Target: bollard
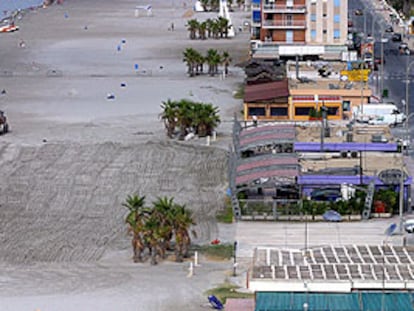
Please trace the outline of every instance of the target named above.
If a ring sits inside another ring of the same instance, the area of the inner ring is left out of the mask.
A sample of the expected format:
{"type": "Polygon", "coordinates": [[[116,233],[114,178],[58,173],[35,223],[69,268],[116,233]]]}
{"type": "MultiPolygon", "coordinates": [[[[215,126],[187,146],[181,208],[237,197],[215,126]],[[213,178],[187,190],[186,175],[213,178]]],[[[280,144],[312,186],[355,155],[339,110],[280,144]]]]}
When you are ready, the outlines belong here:
{"type": "Polygon", "coordinates": [[[189,272],[187,276],[188,277],[192,277],[194,274],[193,262],[190,262],[189,272]]]}
{"type": "Polygon", "coordinates": [[[210,146],[210,136],[207,136],[206,139],[206,145],[209,146],[210,146]]]}
{"type": "Polygon", "coordinates": [[[216,138],[217,135],[215,130],[214,132],[213,130],[212,135],[213,135],[212,138],[213,141],[216,141],[217,136],[216,138]]]}
{"type": "Polygon", "coordinates": [[[197,267],[201,265],[198,263],[198,253],[196,250],[194,257],[194,266],[197,267]]]}

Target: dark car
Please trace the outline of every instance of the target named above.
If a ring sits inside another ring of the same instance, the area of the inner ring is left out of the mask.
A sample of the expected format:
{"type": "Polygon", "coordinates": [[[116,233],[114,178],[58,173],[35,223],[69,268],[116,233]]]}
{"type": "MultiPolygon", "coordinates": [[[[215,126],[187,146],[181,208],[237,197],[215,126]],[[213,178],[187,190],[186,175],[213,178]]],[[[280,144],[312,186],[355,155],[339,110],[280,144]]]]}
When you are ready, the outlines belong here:
{"type": "Polygon", "coordinates": [[[391,33],[394,32],[393,27],[389,25],[389,26],[386,27],[385,32],[391,33]]]}
{"type": "Polygon", "coordinates": [[[397,42],[401,42],[402,40],[402,35],[399,33],[394,33],[392,36],[392,41],[397,42]]]}
{"type": "Polygon", "coordinates": [[[385,64],[386,63],[385,58],[381,58],[381,56],[375,56],[374,59],[374,63],[378,65],[382,64],[383,63],[385,64]]]}

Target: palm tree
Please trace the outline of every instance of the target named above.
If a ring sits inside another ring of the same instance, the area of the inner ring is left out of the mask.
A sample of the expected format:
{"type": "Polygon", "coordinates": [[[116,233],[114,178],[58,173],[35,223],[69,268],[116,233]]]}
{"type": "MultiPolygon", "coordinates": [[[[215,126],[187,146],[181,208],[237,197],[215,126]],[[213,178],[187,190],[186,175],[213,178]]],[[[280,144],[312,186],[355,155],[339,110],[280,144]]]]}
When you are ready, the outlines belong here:
{"type": "Polygon", "coordinates": [[[218,23],[220,31],[220,37],[223,38],[223,37],[228,38],[228,31],[230,27],[228,19],[227,19],[223,17],[219,16],[218,19],[218,23]]]}
{"type": "Polygon", "coordinates": [[[164,198],[158,198],[153,204],[153,213],[156,218],[158,218],[160,227],[159,232],[161,238],[160,245],[161,257],[164,258],[166,257],[166,250],[170,249],[170,242],[173,236],[172,218],[174,205],[173,198],[162,197],[164,198]]]}
{"type": "Polygon", "coordinates": [[[211,104],[199,104],[196,110],[197,112],[196,120],[195,122],[196,132],[200,137],[204,137],[208,135],[212,135],[214,129],[218,126],[221,121],[219,115],[219,108],[215,107],[211,104]]]}
{"type": "Polygon", "coordinates": [[[207,37],[210,38],[212,33],[212,26],[214,22],[212,19],[208,18],[205,22],[206,23],[207,37]]]}
{"type": "Polygon", "coordinates": [[[212,12],[213,11],[218,11],[219,7],[219,1],[222,1],[220,0],[210,0],[210,4],[212,12]]]}
{"type": "Polygon", "coordinates": [[[129,212],[125,220],[129,226],[129,230],[132,234],[133,260],[135,262],[142,262],[143,258],[142,257],[143,252],[145,249],[145,243],[142,237],[144,223],[148,215],[148,209],[144,207],[145,203],[145,196],[129,195],[125,201],[121,206],[128,208],[129,212]]]}
{"type": "Polygon", "coordinates": [[[214,39],[218,39],[220,35],[220,25],[219,25],[217,20],[213,20],[212,24],[211,25],[211,30],[212,36],[214,39]]]}
{"type": "Polygon", "coordinates": [[[211,1],[207,0],[200,0],[202,6],[205,12],[206,11],[208,10],[209,2],[211,1]]]}
{"type": "Polygon", "coordinates": [[[199,23],[196,19],[192,19],[187,21],[187,28],[189,32],[190,30],[190,39],[192,40],[196,39],[196,34],[197,30],[199,27],[199,23]]]}
{"type": "Polygon", "coordinates": [[[194,77],[195,73],[194,70],[196,66],[196,62],[197,56],[199,53],[195,50],[192,48],[187,48],[183,53],[184,59],[183,57],[183,62],[186,62],[187,64],[188,69],[187,73],[188,73],[190,77],[194,77]]]}
{"type": "Polygon", "coordinates": [[[218,71],[218,64],[222,63],[221,62],[221,56],[219,55],[217,50],[213,49],[209,49],[207,52],[206,60],[208,64],[209,68],[208,73],[212,76],[214,76],[218,71]]]}
{"type": "Polygon", "coordinates": [[[198,33],[199,31],[199,39],[204,40],[206,39],[206,37],[207,23],[205,22],[203,22],[199,24],[198,33]]]}
{"type": "MultiPolygon", "coordinates": [[[[182,262],[184,257],[188,257],[189,248],[191,244],[191,240],[189,231],[191,226],[196,224],[192,218],[192,214],[190,210],[186,209],[185,205],[180,205],[176,204],[174,207],[173,216],[173,224],[175,239],[175,256],[177,262],[182,262]]],[[[195,231],[191,232],[196,237],[195,231]]]]}
{"type": "Polygon", "coordinates": [[[232,60],[228,52],[226,51],[224,51],[221,57],[222,63],[224,66],[224,71],[227,76],[228,73],[228,68],[230,64],[230,63],[232,60]]]}
{"type": "Polygon", "coordinates": [[[167,132],[167,136],[171,139],[174,135],[175,129],[177,125],[177,102],[169,99],[167,101],[163,101],[160,107],[164,110],[163,111],[160,115],[160,117],[164,122],[165,127],[167,132]]]}
{"type": "Polygon", "coordinates": [[[160,243],[162,239],[160,232],[161,226],[159,220],[154,213],[151,213],[149,217],[146,220],[143,227],[142,232],[144,243],[148,246],[151,260],[151,265],[157,265],[157,254],[162,253],[159,249],[160,247],[160,243]]]}
{"type": "Polygon", "coordinates": [[[198,75],[203,73],[203,65],[205,61],[205,59],[203,55],[201,53],[197,52],[194,58],[196,66],[195,64],[195,67],[196,73],[194,74],[198,75]]]}
{"type": "Polygon", "coordinates": [[[180,140],[184,140],[185,137],[188,133],[190,128],[191,128],[194,112],[194,106],[192,101],[185,99],[183,99],[178,102],[178,110],[177,117],[180,130],[179,139],[180,140]]]}

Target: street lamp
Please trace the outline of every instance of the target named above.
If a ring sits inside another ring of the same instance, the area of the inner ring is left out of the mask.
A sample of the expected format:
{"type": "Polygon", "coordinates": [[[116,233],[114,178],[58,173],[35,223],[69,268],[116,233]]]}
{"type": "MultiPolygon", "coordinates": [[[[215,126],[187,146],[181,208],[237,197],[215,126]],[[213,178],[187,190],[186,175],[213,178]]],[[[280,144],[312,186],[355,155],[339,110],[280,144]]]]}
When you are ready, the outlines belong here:
{"type": "Polygon", "coordinates": [[[406,69],[406,79],[405,84],[406,82],[405,93],[405,115],[406,113],[405,125],[406,139],[408,140],[406,148],[406,153],[408,156],[408,150],[410,142],[409,127],[409,82],[410,84],[409,75],[411,66],[414,64],[414,61],[411,61],[408,65],[406,69]]]}

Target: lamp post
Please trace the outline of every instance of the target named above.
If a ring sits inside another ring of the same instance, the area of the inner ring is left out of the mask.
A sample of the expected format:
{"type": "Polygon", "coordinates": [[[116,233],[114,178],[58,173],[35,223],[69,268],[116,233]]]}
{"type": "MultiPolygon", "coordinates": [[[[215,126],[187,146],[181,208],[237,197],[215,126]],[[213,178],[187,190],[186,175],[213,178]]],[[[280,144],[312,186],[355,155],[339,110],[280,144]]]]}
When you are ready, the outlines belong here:
{"type": "Polygon", "coordinates": [[[410,84],[409,75],[411,66],[414,64],[414,61],[411,61],[408,65],[406,69],[406,79],[405,84],[406,82],[405,93],[405,112],[406,116],[405,123],[405,127],[406,139],[408,140],[406,148],[406,153],[408,156],[408,150],[410,142],[409,127],[409,103],[410,105],[409,98],[409,82],[410,84]]]}
{"type": "Polygon", "coordinates": [[[233,274],[234,278],[237,274],[236,275],[237,261],[236,256],[237,246],[238,244],[236,240],[233,245],[233,274]]]}

